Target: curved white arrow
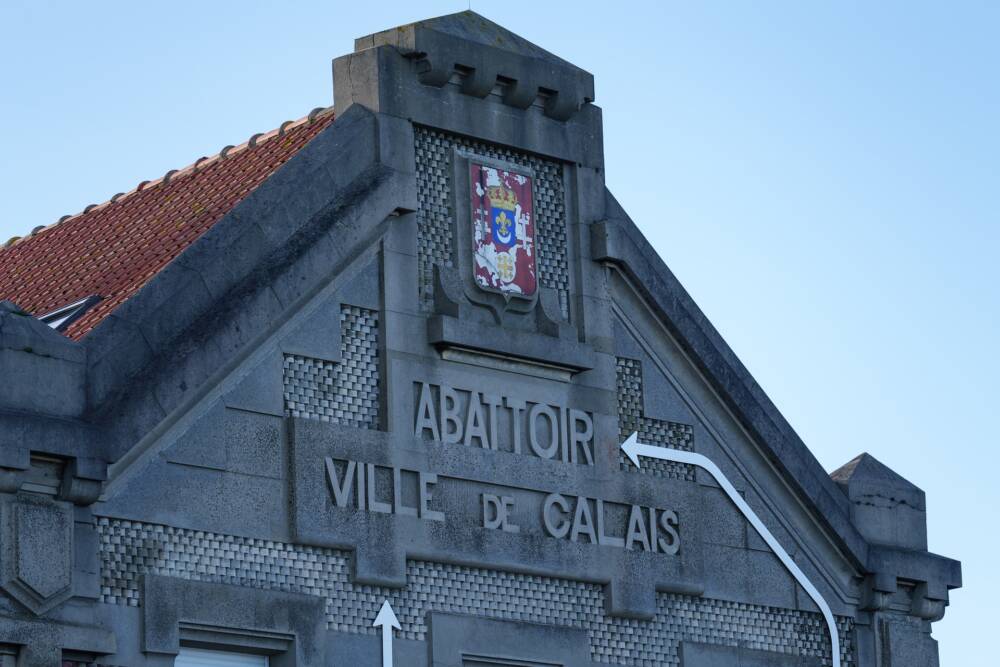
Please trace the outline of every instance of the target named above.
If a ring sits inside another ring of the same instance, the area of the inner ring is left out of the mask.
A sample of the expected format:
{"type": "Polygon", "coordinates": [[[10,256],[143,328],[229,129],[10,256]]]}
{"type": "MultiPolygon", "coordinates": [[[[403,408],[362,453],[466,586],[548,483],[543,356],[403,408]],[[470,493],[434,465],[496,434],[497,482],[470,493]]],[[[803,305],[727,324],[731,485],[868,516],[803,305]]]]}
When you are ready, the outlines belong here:
{"type": "Polygon", "coordinates": [[[382,627],[382,667],[392,667],[393,663],[392,648],[392,632],[393,628],[399,630],[400,626],[397,618],[394,613],[388,600],[385,600],[373,624],[373,627],[382,627]]]}
{"type": "Polygon", "coordinates": [[[640,468],[640,456],[694,465],[706,470],[712,476],[754,528],[778,557],[786,568],[807,593],[820,610],[825,618],[830,636],[832,651],[832,667],[841,667],[839,637],[834,617],[829,606],[819,592],[756,514],[721,471],[712,461],[703,455],[692,452],[671,449],[638,443],[638,433],[634,432],[620,447],[636,467],[640,468]]]}

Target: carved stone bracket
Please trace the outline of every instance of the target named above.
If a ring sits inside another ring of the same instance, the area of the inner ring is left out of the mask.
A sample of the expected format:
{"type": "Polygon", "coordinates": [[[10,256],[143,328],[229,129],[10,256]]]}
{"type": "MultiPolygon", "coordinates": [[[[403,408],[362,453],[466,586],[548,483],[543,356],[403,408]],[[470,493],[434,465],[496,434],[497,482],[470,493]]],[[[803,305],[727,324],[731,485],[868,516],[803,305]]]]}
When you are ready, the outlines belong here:
{"type": "Polygon", "coordinates": [[[101,460],[77,457],[70,460],[64,470],[63,478],[59,489],[58,498],[80,506],[89,506],[99,498],[107,477],[107,464],[101,460]]]}
{"type": "Polygon", "coordinates": [[[948,595],[947,590],[936,591],[926,583],[920,583],[915,588],[912,595],[911,610],[912,615],[927,621],[935,622],[943,619],[948,603],[948,595]]]}
{"type": "MultiPolygon", "coordinates": [[[[933,585],[927,582],[918,582],[911,590],[909,615],[923,620],[935,622],[943,618],[948,602],[948,592],[946,587],[933,585]]],[[[878,612],[888,611],[892,605],[893,599],[900,589],[896,576],[888,573],[869,574],[863,582],[861,608],[867,611],[878,612]]]]}
{"type": "Polygon", "coordinates": [[[870,611],[882,611],[888,609],[892,597],[897,591],[897,581],[895,576],[887,573],[878,573],[867,576],[862,586],[862,597],[861,608],[870,611]]]}

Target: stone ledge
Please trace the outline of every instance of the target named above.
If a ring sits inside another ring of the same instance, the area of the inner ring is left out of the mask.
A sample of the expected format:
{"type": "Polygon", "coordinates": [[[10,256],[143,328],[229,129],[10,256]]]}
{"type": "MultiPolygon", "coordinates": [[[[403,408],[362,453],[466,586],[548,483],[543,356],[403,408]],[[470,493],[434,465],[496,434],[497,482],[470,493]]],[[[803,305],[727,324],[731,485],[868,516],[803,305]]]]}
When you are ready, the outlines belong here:
{"type": "Polygon", "coordinates": [[[596,366],[596,354],[590,346],[572,340],[527,332],[520,332],[477,324],[446,315],[439,315],[428,320],[428,341],[439,349],[470,350],[489,354],[498,357],[507,357],[565,370],[573,374],[592,369],[596,366]]]}
{"type": "Polygon", "coordinates": [[[249,588],[225,584],[207,583],[156,575],[145,575],[143,583],[143,625],[142,648],[145,653],[177,655],[184,625],[196,624],[203,634],[211,631],[252,630],[268,633],[278,633],[292,638],[291,660],[281,663],[292,666],[325,665],[325,599],[302,594],[249,588]]]}
{"type": "Polygon", "coordinates": [[[24,667],[61,667],[63,649],[99,655],[110,655],[117,651],[116,635],[104,628],[89,626],[58,623],[50,619],[40,620],[27,620],[0,614],[0,642],[22,647],[17,664],[24,667]]]}

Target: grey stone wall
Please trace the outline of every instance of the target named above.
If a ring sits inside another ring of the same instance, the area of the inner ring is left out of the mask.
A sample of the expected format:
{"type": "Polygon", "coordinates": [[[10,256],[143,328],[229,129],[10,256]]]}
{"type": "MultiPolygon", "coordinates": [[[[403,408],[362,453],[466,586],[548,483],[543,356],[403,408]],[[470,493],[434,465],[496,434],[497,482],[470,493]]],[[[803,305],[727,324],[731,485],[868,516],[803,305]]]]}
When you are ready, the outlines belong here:
{"type": "Polygon", "coordinates": [[[567,226],[562,164],[501,146],[472,140],[417,126],[414,130],[418,200],[418,261],[421,299],[429,305],[433,287],[433,265],[437,263],[450,267],[454,265],[455,225],[470,222],[455,219],[451,181],[453,152],[456,147],[482,156],[511,162],[534,170],[534,208],[537,226],[538,278],[541,286],[557,290],[563,318],[569,317],[569,272],[567,254],[567,226]]]}
{"type": "Polygon", "coordinates": [[[378,313],[372,310],[344,305],[341,309],[341,360],[336,362],[290,354],[284,354],[283,375],[285,415],[365,428],[376,428],[378,424],[379,398],[378,313]]]}
{"type": "MultiPolygon", "coordinates": [[[[882,530],[899,512],[870,512],[860,504],[885,490],[882,470],[861,460],[833,484],[604,187],[602,129],[590,75],[471,14],[428,22],[408,53],[375,39],[336,65],[338,120],[91,335],[55,356],[89,361],[85,385],[51,369],[35,375],[73,394],[73,406],[50,413],[21,414],[31,401],[6,402],[0,481],[10,499],[47,492],[72,518],[72,531],[15,543],[6,527],[0,645],[16,646],[25,667],[58,665],[60,657],[136,667],[169,665],[184,620],[227,635],[247,629],[288,636],[290,615],[319,629],[313,642],[287,636],[296,651],[330,645],[336,664],[376,664],[380,645],[372,621],[387,598],[399,617],[397,664],[458,664],[432,652],[443,627],[478,629],[498,653],[497,624],[545,638],[571,637],[596,664],[692,666],[692,655],[728,656],[708,664],[744,664],[743,652],[757,652],[752,665],[831,664],[825,622],[785,568],[720,489],[696,478],[690,466],[646,460],[638,471],[618,452],[618,439],[637,431],[644,443],[703,454],[717,463],[835,610],[844,666],[937,665],[930,625],[943,614],[948,589],[961,584],[960,566],[882,530]],[[458,153],[517,164],[533,172],[539,283],[537,301],[518,302],[462,290],[452,271],[436,286],[434,265],[466,266],[458,153]],[[516,457],[515,450],[414,438],[414,388],[424,385],[584,411],[594,420],[592,458],[516,457]],[[682,546],[675,552],[617,546],[582,528],[591,500],[622,529],[633,514],[677,509],[682,546]],[[545,497],[576,498],[577,528],[565,540],[544,524],[545,497]],[[517,531],[488,526],[486,495],[509,494],[517,531]],[[327,456],[335,475],[353,462],[371,495],[331,490],[327,456]],[[66,460],[61,480],[40,485],[34,450],[66,460]],[[72,551],[72,568],[56,581],[37,563],[72,551]],[[636,333],[628,342],[615,326],[618,311],[636,333]],[[92,423],[80,419],[84,394],[95,410],[92,423]],[[25,587],[47,589],[33,608],[25,587]],[[172,641],[148,642],[158,632],[172,641]]],[[[17,328],[0,343],[12,358],[56,344],[51,330],[17,328]]],[[[537,664],[587,664],[587,659],[533,658],[537,664]]],[[[9,329],[24,315],[0,307],[9,329]]],[[[328,663],[314,652],[294,665],[328,663]]],[[[293,664],[275,652],[275,667],[293,664]]]]}
{"type": "MultiPolygon", "coordinates": [[[[829,664],[829,645],[822,616],[816,613],[674,594],[658,594],[656,617],[651,621],[607,617],[601,585],[420,560],[407,561],[407,588],[395,589],[351,583],[351,552],[105,518],[98,519],[101,550],[101,603],[142,606],[140,579],[144,574],[157,574],[186,579],[308,594],[325,598],[327,627],[331,630],[364,635],[379,634],[371,624],[384,600],[389,599],[401,623],[400,638],[422,641],[427,639],[426,612],[437,611],[564,626],[587,631],[592,658],[597,662],[638,666],[679,665],[679,646],[682,641],[728,645],[822,659],[825,665],[829,664]]],[[[843,666],[854,666],[851,620],[839,618],[843,666]]]]}

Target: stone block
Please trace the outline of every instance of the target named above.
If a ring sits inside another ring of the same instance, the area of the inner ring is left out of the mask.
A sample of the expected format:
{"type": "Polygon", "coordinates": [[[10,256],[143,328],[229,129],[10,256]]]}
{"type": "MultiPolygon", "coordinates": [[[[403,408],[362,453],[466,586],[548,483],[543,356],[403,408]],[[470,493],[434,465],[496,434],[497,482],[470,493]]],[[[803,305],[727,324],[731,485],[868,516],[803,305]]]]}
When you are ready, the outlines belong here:
{"type": "Polygon", "coordinates": [[[688,513],[699,517],[699,531],[703,536],[703,540],[708,544],[739,548],[745,548],[747,544],[747,532],[754,532],[747,520],[722,490],[701,486],[697,505],[688,513]]]}
{"type": "MultiPolygon", "coordinates": [[[[183,339],[173,346],[174,357],[161,356],[149,374],[140,376],[130,385],[133,391],[152,394],[165,414],[169,414],[198,394],[206,380],[213,374],[224,361],[223,352],[219,341],[215,337],[197,336],[192,331],[192,337],[183,339]]],[[[140,424],[138,428],[152,428],[154,423],[140,424]]]]}
{"type": "Polygon", "coordinates": [[[571,665],[575,667],[587,667],[591,664],[590,641],[585,630],[546,624],[498,620],[432,611],[428,615],[430,667],[453,667],[457,665],[468,665],[472,667],[487,667],[491,665],[523,665],[529,667],[548,665],[571,665]]]}
{"type": "Polygon", "coordinates": [[[292,643],[290,655],[282,656],[282,664],[292,667],[302,667],[325,664],[325,624],[323,620],[324,601],[317,597],[287,592],[258,590],[237,586],[189,581],[163,576],[147,575],[144,580],[143,631],[143,650],[148,654],[176,655],[180,648],[182,622],[225,633],[249,636],[288,637],[292,643]]]}
{"type": "Polygon", "coordinates": [[[933,639],[924,623],[916,619],[894,616],[880,615],[878,626],[878,638],[882,656],[880,667],[939,667],[939,660],[937,642],[933,639]]]}
{"type": "Polygon", "coordinates": [[[310,297],[318,287],[330,279],[341,267],[341,251],[321,226],[308,226],[287,242],[285,246],[270,257],[269,261],[278,264],[282,268],[265,275],[265,280],[284,307],[293,308],[301,301],[310,297]]]}
{"type": "MultiPolygon", "coordinates": [[[[282,355],[276,351],[268,355],[266,359],[238,379],[235,387],[225,395],[224,402],[227,407],[281,417],[284,413],[284,402],[282,386],[282,355]]],[[[337,337],[339,342],[339,322],[338,320],[337,337]]]]}
{"type": "Polygon", "coordinates": [[[80,417],[86,406],[85,380],[86,372],[86,351],[83,346],[66,338],[9,302],[0,302],[0,375],[4,380],[4,389],[0,393],[0,409],[52,415],[58,417],[80,417]]]}
{"type": "Polygon", "coordinates": [[[100,405],[117,392],[121,390],[128,380],[140,373],[150,362],[153,353],[139,326],[112,313],[103,320],[87,337],[87,345],[89,353],[87,379],[88,405],[92,408],[100,405]]]}
{"type": "Polygon", "coordinates": [[[527,332],[520,332],[489,327],[469,322],[463,319],[447,316],[438,316],[428,320],[428,338],[430,343],[439,347],[451,347],[486,351],[492,354],[502,354],[570,369],[574,372],[593,368],[596,362],[593,350],[588,346],[571,339],[559,338],[527,332]]]}
{"type": "Polygon", "coordinates": [[[620,575],[604,586],[604,603],[605,611],[609,616],[647,620],[654,619],[656,612],[656,591],[644,577],[638,572],[631,572],[624,576],[620,575]]]}
{"type": "Polygon", "coordinates": [[[382,302],[381,263],[377,256],[370,257],[362,256],[355,264],[361,266],[352,266],[346,281],[337,291],[337,295],[341,303],[376,311],[381,309],[382,302]]]}
{"type": "Polygon", "coordinates": [[[227,462],[227,453],[224,445],[226,437],[225,428],[225,407],[221,401],[217,401],[205,413],[194,421],[163,453],[163,457],[166,461],[189,466],[225,470],[227,462]]]}
{"type": "Polygon", "coordinates": [[[820,659],[733,646],[723,646],[687,641],[682,641],[680,648],[681,667],[820,667],[823,663],[820,659]]]}
{"type": "Polygon", "coordinates": [[[282,247],[291,237],[360,176],[378,165],[377,121],[372,113],[360,107],[338,116],[333,124],[318,135],[233,210],[241,216],[252,220],[259,225],[272,248],[282,247]],[[302,187],[303,183],[309,183],[310,187],[302,187]]]}
{"type": "Polygon", "coordinates": [[[197,242],[191,245],[174,261],[199,273],[206,287],[215,298],[221,298],[255,269],[269,251],[268,241],[260,228],[253,220],[232,211],[207,231],[197,242]]]}
{"type": "Polygon", "coordinates": [[[0,349],[23,351],[42,356],[78,363],[84,363],[86,356],[86,351],[81,345],[63,336],[44,323],[33,317],[9,301],[0,301],[0,349]]]}
{"type": "Polygon", "coordinates": [[[72,593],[73,545],[74,526],[71,507],[64,503],[58,503],[46,498],[25,495],[5,498],[1,507],[0,528],[3,538],[0,547],[0,587],[38,616],[69,598],[72,593]]]}
{"type": "Polygon", "coordinates": [[[201,277],[198,273],[178,263],[171,263],[164,268],[135,295],[123,303],[116,311],[117,316],[138,326],[151,349],[157,354],[172,352],[171,345],[183,331],[187,336],[187,327],[210,308],[214,300],[201,277]]]}
{"type": "Polygon", "coordinates": [[[281,325],[285,309],[273,291],[267,287],[259,289],[250,289],[233,294],[233,299],[225,305],[212,322],[206,323],[205,335],[217,341],[222,355],[212,366],[217,366],[245,349],[247,344],[262,336],[266,332],[275,330],[281,325]]]}
{"type": "Polygon", "coordinates": [[[226,410],[225,433],[226,468],[231,472],[280,480],[284,478],[284,440],[283,418],[239,410],[226,410]]]}
{"type": "Polygon", "coordinates": [[[3,378],[4,386],[0,396],[0,408],[15,411],[47,414],[57,417],[78,417],[82,415],[86,405],[85,382],[86,369],[84,364],[38,355],[31,351],[0,348],[0,374],[3,378]]]}
{"type": "Polygon", "coordinates": [[[775,554],[725,546],[714,546],[704,549],[704,571],[713,574],[706,580],[706,595],[709,597],[783,608],[795,608],[797,604],[795,589],[797,584],[775,554]]]}
{"type": "Polygon", "coordinates": [[[281,352],[339,363],[341,356],[341,311],[339,299],[328,298],[319,304],[311,304],[308,311],[298,316],[302,322],[288,335],[281,340],[281,352]]]}
{"type": "Polygon", "coordinates": [[[129,400],[116,400],[102,406],[101,415],[108,425],[102,433],[104,449],[109,460],[113,461],[124,455],[131,447],[142,439],[154,426],[162,421],[167,414],[152,391],[140,391],[138,382],[127,395],[129,400]]]}
{"type": "Polygon", "coordinates": [[[117,647],[115,634],[103,628],[86,623],[66,623],[53,619],[29,619],[6,616],[0,619],[0,643],[19,647],[17,662],[18,667],[58,667],[63,664],[63,650],[74,651],[96,655],[106,655],[114,653],[117,647]]]}
{"type": "Polygon", "coordinates": [[[831,478],[842,488],[851,504],[851,521],[870,543],[912,550],[927,551],[926,509],[924,492],[868,454],[862,454],[831,474],[831,478]]]}

